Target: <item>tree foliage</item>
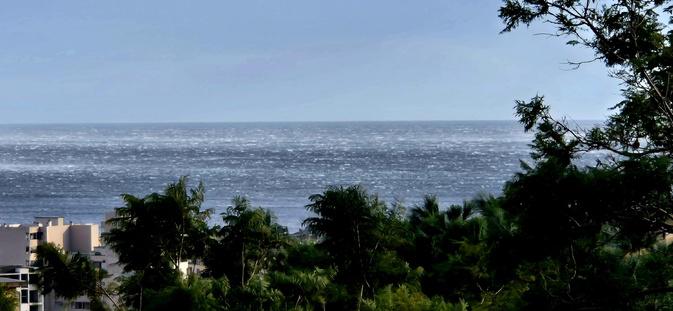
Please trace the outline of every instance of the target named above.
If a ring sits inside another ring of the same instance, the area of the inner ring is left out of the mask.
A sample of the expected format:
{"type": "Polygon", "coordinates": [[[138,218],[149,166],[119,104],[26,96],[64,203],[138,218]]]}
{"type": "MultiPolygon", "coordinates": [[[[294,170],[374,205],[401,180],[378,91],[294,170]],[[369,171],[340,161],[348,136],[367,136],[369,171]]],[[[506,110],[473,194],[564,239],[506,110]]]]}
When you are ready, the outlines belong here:
{"type": "Polygon", "coordinates": [[[0,311],[15,311],[19,305],[19,301],[18,296],[15,290],[9,288],[2,285],[0,285],[0,311]]]}
{"type": "MultiPolygon", "coordinates": [[[[506,0],[500,10],[500,16],[505,24],[504,32],[511,31],[522,25],[529,26],[538,21],[553,25],[555,31],[549,35],[568,38],[567,44],[582,46],[594,52],[596,61],[602,61],[614,77],[621,80],[623,99],[612,107],[613,113],[604,124],[587,130],[572,126],[563,118],[555,118],[541,96],[536,96],[529,101],[517,101],[516,113],[526,130],[536,132],[532,143],[534,166],[523,165],[523,171],[506,184],[502,198],[502,206],[517,225],[506,253],[519,259],[509,270],[511,275],[525,276],[527,290],[520,296],[528,309],[607,309],[614,310],[661,309],[670,298],[670,274],[658,255],[670,247],[661,242],[662,237],[672,232],[673,211],[671,157],[673,149],[673,112],[671,104],[671,44],[673,37],[670,1],[635,0],[631,1],[529,0],[506,0]],[[574,160],[591,151],[607,152],[609,156],[592,167],[578,167],[574,160]],[[656,269],[659,279],[639,268],[640,264],[653,261],[661,263],[656,269]]],[[[577,61],[569,64],[578,67],[585,62],[577,61]]]]}
{"type": "Polygon", "coordinates": [[[120,289],[126,302],[135,306],[139,306],[144,288],[159,289],[165,286],[177,284],[180,263],[203,256],[208,235],[208,226],[207,221],[210,216],[211,210],[201,210],[205,189],[201,182],[196,188],[188,189],[186,177],[181,177],[177,182],[167,185],[162,193],[153,193],[143,197],[138,197],[128,194],[121,195],[125,205],[115,209],[115,216],[106,222],[113,228],[103,235],[104,242],[117,254],[125,272],[131,272],[135,275],[123,279],[120,289]]]}
{"type": "Polygon", "coordinates": [[[232,201],[233,205],[223,214],[224,227],[220,228],[210,245],[209,254],[206,258],[206,263],[210,274],[219,277],[225,275],[231,280],[235,280],[240,286],[245,286],[258,275],[268,270],[275,261],[283,247],[287,242],[288,237],[286,228],[277,224],[275,218],[270,211],[260,208],[252,208],[249,201],[243,197],[237,197],[232,201]]]}
{"type": "Polygon", "coordinates": [[[46,243],[38,246],[36,251],[37,257],[37,267],[38,285],[43,293],[47,294],[53,291],[56,295],[69,301],[85,294],[91,301],[92,309],[103,310],[103,305],[100,297],[103,295],[101,281],[106,275],[106,271],[95,267],[88,257],[79,253],[71,254],[67,254],[59,247],[52,243],[46,243]]]}
{"type": "MultiPolygon", "coordinates": [[[[552,118],[541,97],[535,97],[529,104],[520,100],[517,104],[517,113],[525,124],[526,129],[531,129],[537,121],[546,128],[539,128],[538,133],[557,133],[571,137],[569,145],[574,150],[608,150],[616,154],[632,158],[650,155],[671,155],[673,148],[673,105],[671,99],[671,73],[673,64],[671,20],[671,1],[661,0],[604,1],[564,0],[506,0],[500,10],[500,16],[505,24],[504,32],[509,32],[523,25],[529,26],[538,21],[553,25],[555,31],[549,35],[568,38],[567,44],[582,46],[594,52],[596,58],[589,61],[602,61],[611,71],[611,75],[623,81],[622,100],[614,105],[614,112],[603,126],[584,131],[574,128],[564,121],[552,118]]],[[[579,67],[584,61],[576,61],[569,64],[579,67]]]]}
{"type": "Polygon", "coordinates": [[[388,284],[403,280],[412,272],[407,263],[400,260],[396,256],[394,247],[397,243],[401,227],[400,210],[388,209],[385,204],[374,195],[370,195],[361,187],[356,185],[348,187],[329,187],[321,194],[312,195],[308,199],[313,202],[305,207],[317,216],[307,218],[304,223],[308,230],[320,238],[318,246],[327,252],[333,263],[338,281],[346,286],[351,293],[358,299],[352,302],[359,305],[363,296],[372,296],[381,282],[388,284]]]}

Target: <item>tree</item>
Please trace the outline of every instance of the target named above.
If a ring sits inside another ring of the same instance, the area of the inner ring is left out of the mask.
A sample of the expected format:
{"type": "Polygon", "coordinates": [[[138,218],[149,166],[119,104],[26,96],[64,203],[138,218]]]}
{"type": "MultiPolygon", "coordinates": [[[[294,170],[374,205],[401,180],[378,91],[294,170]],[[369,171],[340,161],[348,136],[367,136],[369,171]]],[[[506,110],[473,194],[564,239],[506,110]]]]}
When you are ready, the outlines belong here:
{"type": "MultiPolygon", "coordinates": [[[[673,151],[673,108],[671,100],[671,75],[673,63],[671,21],[672,6],[670,0],[590,1],[577,0],[506,0],[500,11],[500,16],[505,24],[504,32],[512,31],[521,25],[529,26],[537,20],[553,25],[556,31],[549,35],[568,38],[567,44],[582,46],[595,52],[594,61],[601,61],[611,70],[611,74],[623,82],[622,92],[624,99],[614,106],[615,113],[610,117],[604,126],[595,128],[585,133],[572,128],[565,122],[552,119],[545,106],[537,105],[523,117],[526,128],[530,129],[537,120],[543,119],[554,132],[570,135],[576,150],[609,150],[624,157],[641,157],[649,155],[671,155],[673,151]]],[[[569,64],[579,67],[584,61],[576,61],[569,64]]],[[[525,102],[519,102],[520,108],[525,102]]]]}
{"type": "Polygon", "coordinates": [[[437,197],[434,195],[428,195],[424,197],[423,205],[416,206],[410,210],[409,220],[412,227],[420,228],[424,226],[424,224],[429,222],[434,223],[438,222],[443,220],[443,216],[440,212],[439,203],[437,197]]]}
{"type": "MultiPolygon", "coordinates": [[[[570,38],[567,44],[582,46],[595,52],[595,61],[601,61],[610,69],[612,76],[621,79],[623,100],[614,104],[613,113],[603,125],[589,130],[580,129],[552,115],[542,96],[536,96],[529,101],[517,101],[516,112],[527,131],[534,130],[533,153],[534,165],[523,164],[524,171],[506,184],[502,200],[504,208],[518,225],[508,244],[510,257],[521,258],[516,273],[527,275],[529,289],[523,296],[528,308],[565,309],[596,308],[620,310],[640,308],[658,309],[659,301],[670,301],[670,283],[673,279],[664,265],[651,268],[663,277],[658,280],[660,286],[651,287],[650,279],[634,262],[650,261],[650,254],[662,253],[655,244],[663,235],[673,231],[673,174],[671,160],[673,152],[673,115],[670,84],[673,60],[671,27],[673,7],[668,0],[593,1],[573,0],[506,0],[499,12],[505,24],[504,33],[540,20],[554,26],[553,36],[570,38]],[[595,150],[607,151],[612,155],[591,167],[577,167],[574,160],[586,152],[595,150]]],[[[579,67],[583,61],[570,63],[579,67]]]]}
{"type": "Polygon", "coordinates": [[[211,209],[201,210],[205,189],[202,182],[194,189],[187,189],[187,177],[182,177],[175,183],[169,184],[162,193],[153,193],[141,198],[128,194],[121,195],[126,205],[115,209],[116,216],[107,221],[113,228],[103,235],[103,240],[119,255],[119,262],[124,265],[124,271],[136,273],[136,277],[128,278],[122,289],[139,291],[137,293],[123,292],[126,297],[136,297],[133,301],[133,305],[139,305],[143,288],[157,289],[176,284],[179,273],[179,263],[203,256],[208,233],[207,219],[210,217],[211,209]],[[127,282],[131,280],[139,282],[137,287],[127,282]]]}
{"type": "MultiPolygon", "coordinates": [[[[571,126],[566,122],[553,117],[540,95],[527,102],[517,101],[517,114],[527,130],[536,129],[534,159],[553,157],[566,166],[580,152],[595,150],[607,150],[618,156],[612,163],[602,163],[606,165],[621,166],[624,159],[636,160],[644,158],[662,157],[670,159],[673,155],[673,111],[671,99],[671,74],[673,67],[673,33],[669,27],[673,21],[671,1],[653,1],[649,0],[615,1],[507,0],[500,10],[500,16],[506,24],[504,31],[511,31],[522,25],[529,25],[538,20],[553,24],[556,28],[555,36],[569,37],[568,44],[584,46],[595,52],[595,61],[603,61],[615,77],[623,81],[623,100],[613,106],[614,112],[602,126],[586,131],[571,126]]],[[[641,221],[647,221],[661,232],[673,232],[673,215],[670,210],[648,203],[639,207],[647,217],[640,217],[641,221]]]]}
{"type": "Polygon", "coordinates": [[[160,310],[209,311],[228,310],[228,306],[226,302],[226,296],[229,290],[229,282],[225,279],[206,279],[194,276],[190,276],[185,280],[181,280],[178,284],[163,288],[159,290],[149,290],[146,296],[146,302],[143,308],[145,310],[160,310]]]}
{"type": "Polygon", "coordinates": [[[103,270],[96,268],[88,258],[78,253],[70,255],[66,254],[62,249],[52,243],[47,243],[38,246],[36,251],[37,255],[37,267],[38,283],[43,293],[47,294],[53,292],[58,296],[64,298],[68,302],[82,295],[87,295],[92,303],[93,308],[103,309],[100,298],[102,289],[101,281],[107,273],[103,270]]]}
{"type": "Polygon", "coordinates": [[[232,200],[233,205],[222,214],[224,225],[217,233],[216,239],[212,240],[205,261],[209,274],[218,277],[225,275],[238,286],[244,287],[257,276],[269,270],[288,240],[287,229],[279,225],[270,211],[260,208],[252,208],[249,201],[243,197],[237,197],[232,200]]]}
{"type": "Polygon", "coordinates": [[[313,271],[291,270],[287,272],[276,272],[272,274],[272,285],[280,290],[284,297],[285,303],[285,307],[293,310],[297,309],[306,310],[325,310],[327,302],[327,289],[330,284],[333,277],[333,271],[327,271],[316,267],[313,271]]]}
{"type": "Polygon", "coordinates": [[[400,241],[399,236],[402,226],[403,209],[389,209],[374,195],[370,196],[361,186],[351,186],[349,187],[328,187],[323,193],[310,196],[309,200],[313,202],[305,207],[317,216],[307,218],[303,223],[309,231],[320,238],[319,247],[323,248],[329,255],[337,272],[336,280],[346,286],[353,296],[358,298],[354,301],[357,305],[348,308],[358,307],[364,295],[372,296],[379,285],[384,286],[401,278],[406,278],[411,271],[407,263],[400,260],[395,253],[395,248],[400,241]],[[402,266],[402,271],[395,271],[402,266]]]}
{"type": "Polygon", "coordinates": [[[257,274],[251,277],[245,286],[232,288],[231,294],[228,297],[233,310],[239,310],[243,311],[254,310],[281,310],[283,296],[280,291],[272,286],[270,279],[268,275],[257,274]]]}
{"type": "Polygon", "coordinates": [[[364,306],[364,310],[378,311],[391,310],[416,311],[464,311],[468,310],[467,304],[462,301],[456,304],[447,303],[438,297],[431,299],[421,292],[411,289],[404,285],[394,288],[391,286],[387,286],[382,289],[371,299],[366,300],[364,306]]]}
{"type": "Polygon", "coordinates": [[[19,302],[18,297],[16,291],[7,287],[0,285],[0,311],[14,311],[18,308],[19,302]]]}
{"type": "Polygon", "coordinates": [[[414,207],[411,211],[409,224],[415,250],[407,260],[413,264],[423,267],[421,282],[423,293],[430,295],[440,295],[445,298],[455,301],[462,299],[471,300],[482,300],[483,295],[502,286],[510,278],[496,278],[498,269],[509,259],[497,257],[497,262],[491,262],[492,253],[500,248],[501,240],[506,239],[511,228],[504,217],[499,200],[489,196],[481,196],[460,205],[453,205],[441,211],[436,197],[426,196],[422,205],[414,207]]]}

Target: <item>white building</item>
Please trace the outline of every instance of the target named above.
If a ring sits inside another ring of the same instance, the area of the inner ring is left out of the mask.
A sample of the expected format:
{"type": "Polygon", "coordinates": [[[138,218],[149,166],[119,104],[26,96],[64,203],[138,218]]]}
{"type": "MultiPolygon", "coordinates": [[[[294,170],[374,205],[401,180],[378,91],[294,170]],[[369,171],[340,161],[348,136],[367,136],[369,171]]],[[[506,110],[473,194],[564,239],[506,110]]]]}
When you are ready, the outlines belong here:
{"type": "Polygon", "coordinates": [[[35,276],[31,269],[26,267],[15,267],[7,266],[5,267],[0,267],[0,284],[6,286],[11,290],[16,291],[16,297],[18,298],[19,304],[17,311],[44,311],[44,297],[40,293],[38,287],[34,284],[35,276]]]}
{"type": "Polygon", "coordinates": [[[63,217],[36,217],[32,224],[6,224],[0,225],[0,267],[0,271],[7,270],[0,274],[0,278],[15,279],[26,282],[16,289],[19,291],[21,304],[20,311],[47,311],[68,309],[69,310],[89,310],[89,300],[86,296],[79,297],[70,302],[70,306],[65,306],[66,302],[56,298],[53,292],[45,297],[40,294],[35,284],[31,283],[29,278],[31,266],[35,264],[37,246],[46,243],[53,243],[69,253],[78,253],[89,256],[95,264],[104,269],[113,269],[117,259],[111,259],[106,256],[109,252],[100,247],[100,233],[98,224],[65,224],[63,217]]]}
{"type": "Polygon", "coordinates": [[[0,225],[0,260],[0,266],[32,266],[36,258],[35,252],[38,245],[45,243],[53,243],[61,247],[65,252],[78,252],[83,254],[87,254],[93,252],[95,247],[100,246],[100,241],[99,226],[96,224],[64,224],[64,219],[61,217],[36,217],[32,224],[6,224],[0,225]]]}

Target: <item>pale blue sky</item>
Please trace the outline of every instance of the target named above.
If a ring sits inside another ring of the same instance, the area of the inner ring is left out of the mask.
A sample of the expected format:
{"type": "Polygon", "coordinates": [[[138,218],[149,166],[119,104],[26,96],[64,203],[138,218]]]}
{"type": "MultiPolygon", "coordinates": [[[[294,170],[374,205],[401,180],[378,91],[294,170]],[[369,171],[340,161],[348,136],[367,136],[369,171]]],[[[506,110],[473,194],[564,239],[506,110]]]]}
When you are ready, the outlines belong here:
{"type": "Polygon", "coordinates": [[[294,0],[280,1],[46,1],[9,1],[0,5],[0,123],[293,121],[386,120],[443,120],[512,119],[513,100],[543,93],[558,112],[576,119],[600,119],[618,99],[618,85],[599,63],[572,71],[562,64],[566,60],[583,60],[591,57],[590,52],[563,46],[563,40],[532,35],[541,27],[500,35],[502,25],[497,15],[500,0],[354,1],[294,0]]]}

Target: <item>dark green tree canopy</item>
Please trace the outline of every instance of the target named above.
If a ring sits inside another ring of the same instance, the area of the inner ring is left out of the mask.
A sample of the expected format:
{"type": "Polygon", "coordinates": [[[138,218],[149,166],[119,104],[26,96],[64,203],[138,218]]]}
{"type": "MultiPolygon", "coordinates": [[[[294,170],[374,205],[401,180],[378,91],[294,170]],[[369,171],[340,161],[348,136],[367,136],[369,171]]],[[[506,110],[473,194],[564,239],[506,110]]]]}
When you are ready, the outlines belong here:
{"type": "Polygon", "coordinates": [[[371,267],[371,258],[378,249],[385,234],[382,226],[386,213],[385,205],[375,196],[369,196],[361,186],[353,186],[349,187],[330,187],[323,193],[310,196],[309,200],[313,202],[305,207],[318,216],[305,219],[304,224],[309,231],[321,238],[320,245],[326,250],[336,263],[341,276],[360,278],[360,284],[365,284],[371,267]]]}
{"type": "Polygon", "coordinates": [[[18,308],[19,304],[19,300],[17,295],[14,290],[4,286],[5,285],[0,285],[0,311],[14,311],[18,308]]]}
{"type": "Polygon", "coordinates": [[[203,253],[207,226],[206,222],[210,215],[211,210],[201,210],[201,204],[204,198],[204,186],[200,183],[197,188],[187,190],[187,177],[181,177],[177,183],[169,184],[163,194],[153,193],[141,198],[128,194],[121,195],[126,205],[115,210],[116,215],[107,222],[112,225],[112,229],[103,236],[106,243],[119,255],[119,259],[127,271],[142,271],[148,269],[176,269],[181,261],[199,256],[203,253]]]}
{"type": "Polygon", "coordinates": [[[269,269],[276,261],[283,248],[288,242],[288,236],[287,229],[277,223],[274,215],[266,209],[251,207],[250,203],[245,197],[237,197],[232,200],[232,205],[222,214],[224,225],[216,233],[215,237],[210,242],[209,251],[205,259],[209,274],[216,277],[220,277],[224,275],[237,285],[244,286],[250,282],[255,276],[269,269]]]}
{"type": "Polygon", "coordinates": [[[138,306],[142,298],[142,292],[144,288],[156,289],[176,284],[180,275],[179,266],[181,262],[202,257],[205,251],[209,229],[207,223],[211,210],[201,210],[205,189],[201,182],[196,188],[188,189],[186,177],[181,177],[177,182],[167,185],[163,193],[153,193],[141,198],[128,194],[121,195],[126,205],[115,209],[116,216],[107,221],[113,228],[103,235],[103,240],[117,254],[125,272],[133,272],[133,276],[123,278],[120,290],[129,305],[138,306]]]}
{"type": "MultiPolygon", "coordinates": [[[[602,61],[614,77],[621,80],[623,100],[614,105],[612,114],[603,125],[587,130],[573,126],[563,118],[555,118],[541,96],[535,96],[529,101],[516,101],[516,113],[525,129],[536,131],[532,144],[534,165],[522,164],[523,171],[506,184],[502,198],[502,207],[517,226],[505,253],[519,259],[514,265],[517,274],[537,275],[522,298],[531,309],[608,309],[613,310],[654,309],[670,304],[669,286],[641,270],[640,261],[663,261],[659,254],[669,252],[670,246],[661,242],[663,235],[673,232],[673,175],[671,159],[673,152],[673,112],[671,102],[671,67],[673,63],[671,21],[672,1],[656,0],[603,1],[591,0],[506,0],[500,10],[500,16],[505,24],[504,33],[523,25],[530,26],[537,22],[549,23],[555,29],[548,35],[567,38],[567,44],[586,47],[595,53],[595,59],[587,61],[602,61]],[[574,160],[595,149],[611,154],[593,167],[578,167],[574,160]],[[629,297],[620,301],[614,296],[629,297]]],[[[659,271],[669,280],[668,268],[660,267],[659,271]]],[[[583,61],[569,63],[579,67],[583,61]]]]}
{"type": "Polygon", "coordinates": [[[37,258],[37,266],[38,285],[43,293],[47,294],[52,292],[68,301],[74,299],[79,296],[88,296],[90,301],[92,310],[104,310],[104,305],[101,298],[104,294],[108,300],[116,305],[116,301],[111,297],[103,287],[101,282],[107,275],[106,271],[96,267],[87,256],[79,253],[68,254],[59,247],[52,243],[46,243],[38,246],[36,250],[37,258]]]}
{"type": "MultiPolygon", "coordinates": [[[[572,137],[566,147],[581,151],[601,149],[611,151],[621,156],[638,157],[649,155],[671,155],[673,151],[673,105],[671,96],[673,91],[671,75],[673,68],[673,33],[670,26],[673,21],[671,1],[656,0],[609,1],[587,0],[506,0],[500,10],[500,16],[505,24],[504,32],[511,31],[522,25],[529,26],[538,21],[554,25],[555,31],[548,35],[566,38],[569,45],[583,46],[595,52],[595,59],[588,61],[603,61],[613,76],[623,82],[623,100],[614,105],[614,113],[603,126],[585,130],[570,126],[563,120],[554,120],[538,96],[528,104],[518,101],[517,112],[529,130],[540,119],[546,128],[540,130],[548,136],[566,135],[572,137]]],[[[581,60],[569,64],[578,66],[585,62],[581,60]]]]}

